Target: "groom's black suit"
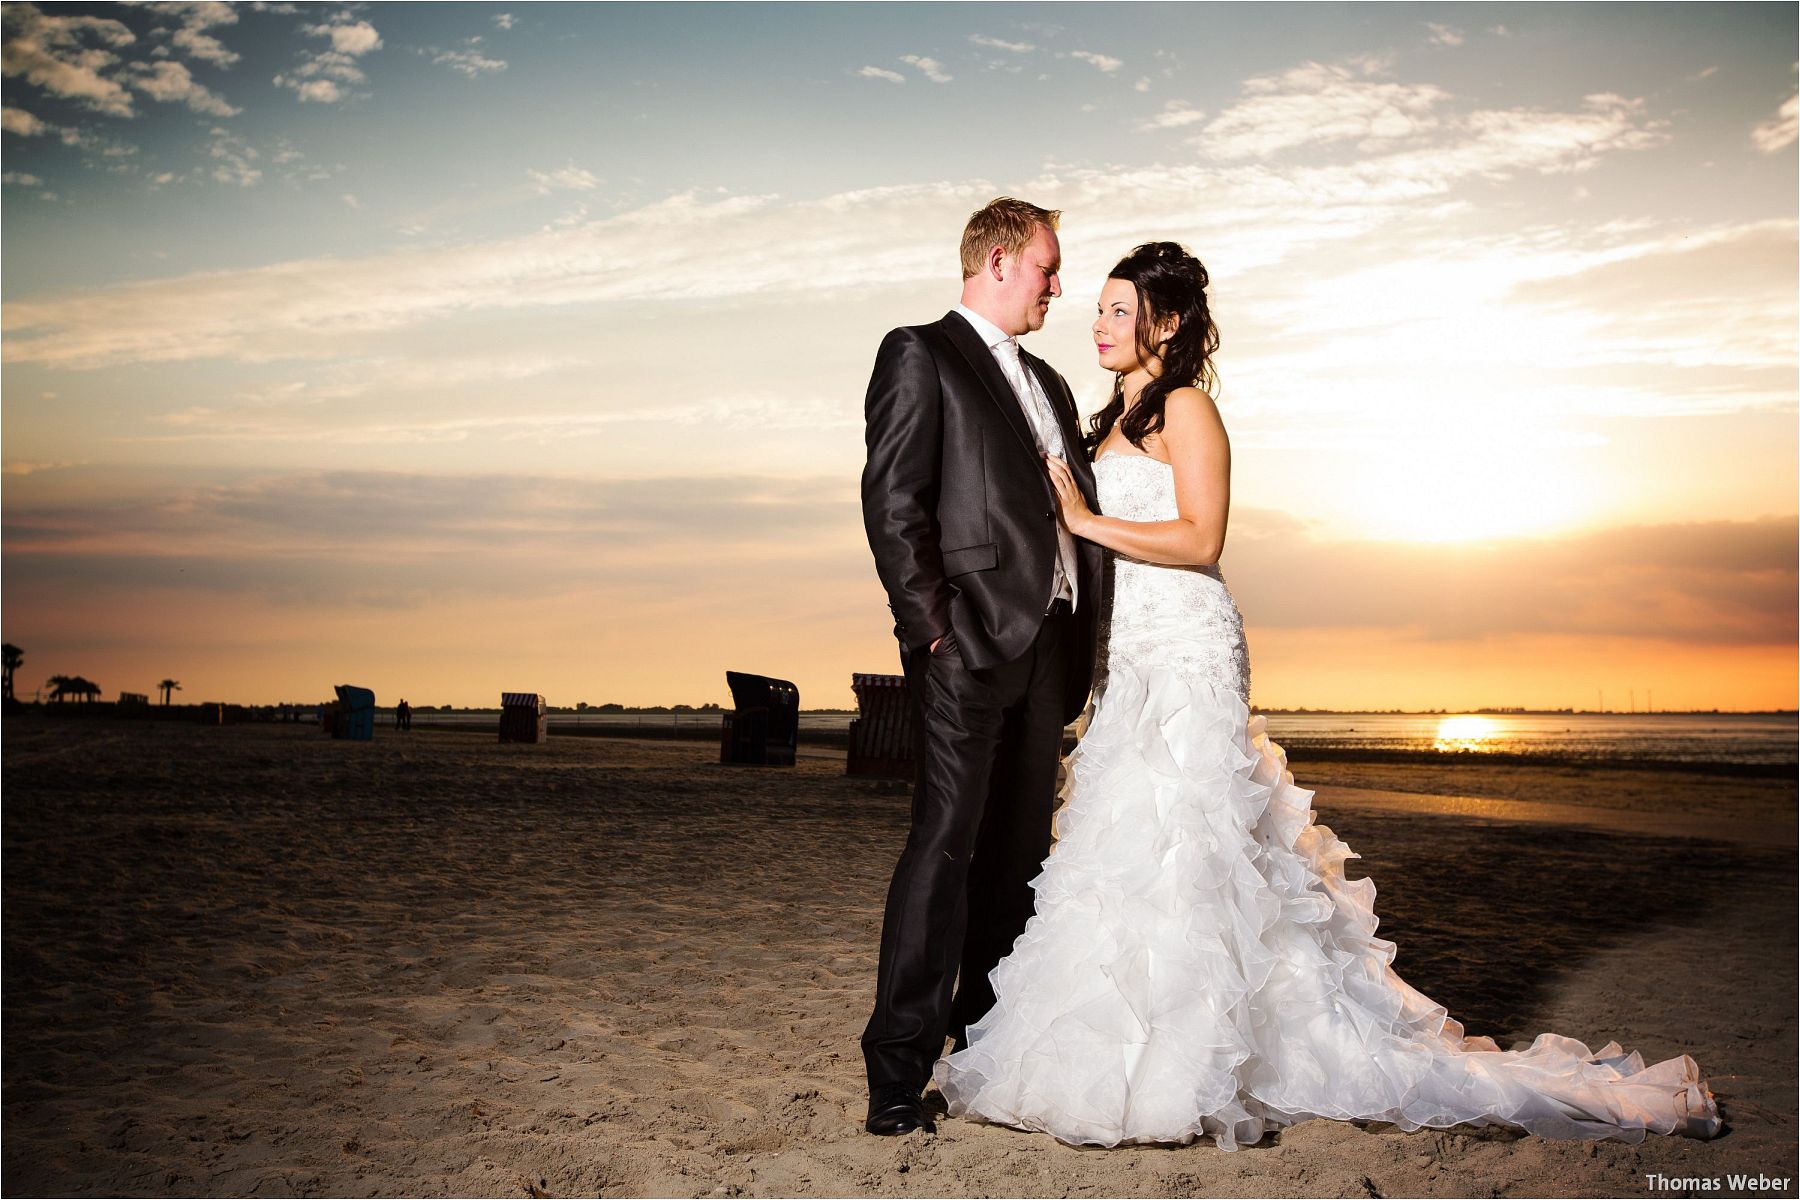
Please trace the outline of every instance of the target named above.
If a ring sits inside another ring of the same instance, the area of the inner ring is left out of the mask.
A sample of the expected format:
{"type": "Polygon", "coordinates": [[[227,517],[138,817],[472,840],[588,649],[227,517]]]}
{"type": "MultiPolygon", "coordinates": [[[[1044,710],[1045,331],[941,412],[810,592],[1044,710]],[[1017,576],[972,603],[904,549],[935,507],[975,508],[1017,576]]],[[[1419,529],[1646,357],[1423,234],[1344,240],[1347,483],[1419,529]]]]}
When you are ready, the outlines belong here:
{"type": "MultiPolygon", "coordinates": [[[[865,528],[893,614],[920,743],[910,833],[887,896],[874,1012],[861,1040],[872,1090],[924,1087],[947,1033],[957,1038],[994,1003],[988,973],[1007,952],[1033,911],[1030,884],[1050,846],[1055,777],[1063,727],[1079,715],[1091,686],[1102,561],[1099,547],[1077,539],[1076,609],[1048,615],[1058,547],[1055,494],[1019,400],[982,337],[954,311],[937,323],[892,330],[880,346],[865,403],[867,461],[861,482],[865,528]]],[[[1054,408],[1071,471],[1096,510],[1092,471],[1080,450],[1073,397],[1061,376],[1035,355],[1020,353],[1054,408]]]]}

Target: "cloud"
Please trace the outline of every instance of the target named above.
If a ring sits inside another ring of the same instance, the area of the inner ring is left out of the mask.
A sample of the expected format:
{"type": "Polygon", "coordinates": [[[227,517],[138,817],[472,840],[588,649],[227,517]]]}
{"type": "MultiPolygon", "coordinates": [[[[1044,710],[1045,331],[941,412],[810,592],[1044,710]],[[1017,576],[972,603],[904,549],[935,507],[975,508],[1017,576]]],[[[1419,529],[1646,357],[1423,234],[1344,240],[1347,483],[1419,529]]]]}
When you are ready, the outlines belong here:
{"type": "Polygon", "coordinates": [[[1383,186],[1437,185],[1430,177],[1583,170],[1607,153],[1648,148],[1668,140],[1668,122],[1649,118],[1641,101],[1603,92],[1585,97],[1581,112],[1510,109],[1453,110],[1453,96],[1433,84],[1402,84],[1385,77],[1384,64],[1368,60],[1342,65],[1309,63],[1277,75],[1252,78],[1244,86],[1244,97],[1207,125],[1195,142],[1205,153],[1223,159],[1265,159],[1299,147],[1345,143],[1363,156],[1349,164],[1356,175],[1356,163],[1381,163],[1383,186]],[[1378,159],[1366,156],[1386,148],[1392,152],[1378,159]]]}
{"type": "Polygon", "coordinates": [[[37,136],[51,130],[52,126],[30,113],[11,106],[0,107],[0,130],[24,136],[37,136]]]}
{"type": "MultiPolygon", "coordinates": [[[[510,353],[481,356],[433,354],[423,358],[350,358],[307,374],[238,390],[225,400],[150,415],[146,420],[165,431],[122,440],[138,442],[304,442],[352,445],[455,442],[477,437],[497,441],[547,436],[562,438],[597,432],[631,418],[625,414],[591,412],[512,412],[468,418],[446,416],[440,402],[454,392],[528,380],[581,367],[584,361],[563,355],[510,353]],[[406,415],[408,398],[431,397],[419,415],[406,415]],[[370,397],[380,398],[380,408],[367,404],[370,397]]],[[[670,419],[731,419],[748,401],[699,403],[670,419]]]]}
{"type": "Polygon", "coordinates": [[[932,82],[941,84],[952,81],[953,77],[944,70],[941,63],[930,57],[909,54],[901,56],[899,61],[915,67],[932,82]]]}
{"type": "Polygon", "coordinates": [[[336,51],[323,51],[314,55],[294,71],[296,77],[330,79],[345,83],[358,83],[366,81],[366,76],[352,56],[336,51]]]}
{"type": "Polygon", "coordinates": [[[504,30],[511,30],[516,25],[516,19],[513,13],[499,13],[493,15],[492,19],[497,28],[504,30]]]}
{"type": "Polygon", "coordinates": [[[1793,144],[1800,135],[1800,94],[1788,98],[1774,115],[1760,123],[1752,130],[1751,139],[1756,148],[1764,154],[1773,154],[1793,144]]]}
{"type": "Polygon", "coordinates": [[[172,43],[191,57],[223,67],[228,67],[238,62],[241,56],[227,48],[216,37],[188,28],[184,28],[173,34],[172,43]]]}
{"type": "Polygon", "coordinates": [[[117,117],[135,115],[129,94],[120,83],[104,74],[121,60],[112,50],[133,44],[136,36],[122,23],[103,17],[47,15],[30,2],[23,0],[0,7],[5,36],[0,45],[0,68],[6,77],[19,77],[53,95],[117,117]]]}
{"type": "MultiPolygon", "coordinates": [[[[486,311],[704,299],[735,303],[749,296],[867,291],[872,276],[890,288],[928,285],[942,274],[942,250],[931,230],[957,226],[993,193],[989,183],[870,188],[816,199],[682,195],[622,213],[508,237],[330,260],[289,262],[9,301],[5,311],[7,361],[69,367],[224,357],[254,360],[339,354],[342,341],[486,311]]],[[[1262,327],[1294,329],[1295,314],[1372,315],[1370,295],[1431,298],[1423,317],[1442,322],[1502,296],[1468,289],[1472,277],[1497,284],[1569,275],[1596,235],[1585,227],[1559,231],[1540,245],[1519,246],[1504,239],[1480,248],[1485,276],[1455,271],[1467,231],[1446,234],[1441,270],[1422,288],[1416,279],[1374,280],[1339,295],[1317,264],[1318,247],[1367,240],[1379,229],[1407,230],[1409,251],[1394,263],[1421,272],[1441,251],[1412,246],[1441,218],[1429,205],[1466,182],[1565,169],[1629,147],[1652,122],[1630,104],[1620,104],[1597,129],[1590,114],[1530,114],[1526,121],[1445,120],[1432,140],[1334,166],[1290,166],[1265,162],[1169,164],[1141,170],[1065,169],[1026,184],[1083,221],[1068,221],[1063,247],[1070,262],[1087,247],[1106,263],[1147,228],[1208,248],[1207,261],[1220,278],[1243,277],[1252,301],[1264,267],[1307,254],[1306,295],[1287,287],[1246,317],[1262,327]]],[[[1569,357],[1641,353],[1643,339],[1634,332],[1619,345],[1582,337],[1579,324],[1547,317],[1521,330],[1569,357]]],[[[1770,362],[1764,343],[1780,309],[1763,319],[1732,318],[1732,360],[1770,362]]],[[[1335,356],[1378,331],[1295,330],[1335,356]]],[[[1649,253],[1669,238],[1613,238],[1610,254],[1649,253]]],[[[1706,362],[1693,342],[1721,332],[1700,324],[1677,344],[1706,362]]],[[[1305,385],[1321,394],[1341,394],[1328,375],[1305,385]]],[[[1654,296],[1680,296],[1660,279],[1654,296]]],[[[1356,404],[1384,403],[1384,398],[1357,393],[1356,404]]]]}
{"type": "Polygon", "coordinates": [[[330,23],[305,26],[303,32],[329,38],[334,52],[354,57],[359,57],[382,47],[382,39],[373,25],[366,21],[345,19],[330,23]]]}
{"type": "Polygon", "coordinates": [[[1613,247],[1569,255],[1554,274],[1521,280],[1497,299],[1510,308],[1528,307],[1545,316],[1566,315],[1578,337],[1540,335],[1541,364],[1575,373],[1600,370],[1642,372],[1643,378],[1616,390],[1591,386],[1579,403],[1588,412],[1644,416],[1757,409],[1780,411],[1793,408],[1793,342],[1776,334],[1776,323],[1797,317],[1791,265],[1796,249],[1796,223],[1779,220],[1738,226],[1690,229],[1678,234],[1633,238],[1613,247]],[[1762,314],[1762,319],[1745,319],[1745,311],[1762,314]]]}
{"type": "MultiPolygon", "coordinates": [[[[1225,363],[1234,445],[1292,452],[1310,447],[1353,456],[1356,467],[1338,466],[1344,484],[1305,503],[1350,527],[1410,534],[1564,527],[1608,505],[1591,464],[1612,458],[1590,439],[1598,428],[1637,437],[1656,418],[1734,413],[1788,414],[1794,410],[1794,221],[1603,230],[1570,216],[1562,227],[1472,235],[1453,222],[1446,228],[1400,201],[1392,219],[1364,226],[1376,209],[1345,217],[1359,229],[1354,242],[1322,243],[1287,259],[1296,269],[1234,266],[1229,232],[1196,238],[1216,279],[1235,279],[1225,363]],[[1508,360],[1519,345],[1532,346],[1528,386],[1508,360]],[[1463,497],[1463,501],[1427,510],[1420,496],[1463,497]]],[[[1324,209],[1358,186],[1344,175],[1308,191],[1324,209]]],[[[1266,212],[1292,220],[1286,202],[1272,199],[1266,212]]],[[[1629,492],[1643,481],[1621,476],[1613,486],[1629,492]]]]}
{"type": "Polygon", "coordinates": [[[1123,60],[1103,54],[1087,51],[1077,50],[1068,52],[1066,56],[1089,63],[1104,73],[1113,73],[1123,66],[1123,60]]]}
{"type": "Polygon", "coordinates": [[[1205,111],[1192,108],[1184,101],[1172,100],[1165,104],[1164,109],[1139,125],[1139,129],[1145,131],[1183,127],[1204,120],[1206,116],[1205,111]]]}
{"type": "Polygon", "coordinates": [[[1022,54],[1029,53],[1036,49],[1035,44],[1024,42],[1014,42],[979,34],[970,34],[968,40],[973,44],[1014,54],[1022,54]]]}
{"type": "Polygon", "coordinates": [[[1652,638],[1696,644],[1791,645],[1796,633],[1795,517],[1769,517],[1754,520],[1618,527],[1557,538],[1518,539],[1447,546],[1384,542],[1327,542],[1292,534],[1234,539],[1227,551],[1228,570],[1241,606],[1259,626],[1322,629],[1383,628],[1434,640],[1470,640],[1513,634],[1652,638]],[[1329,589],[1306,588],[1306,579],[1332,581],[1329,589]]]}
{"type": "Polygon", "coordinates": [[[1149,77],[1141,77],[1133,85],[1134,90],[1141,93],[1146,93],[1150,91],[1153,83],[1149,77]]]}
{"type": "MultiPolygon", "coordinates": [[[[332,470],[275,472],[221,483],[108,488],[105,498],[69,502],[61,492],[6,504],[4,532],[9,585],[97,590],[102,601],[155,589],[242,595],[275,604],[437,602],[468,595],[547,597],[622,586],[650,602],[690,590],[726,603],[745,571],[762,571],[796,597],[816,588],[867,599],[855,621],[873,624],[880,603],[866,556],[853,472],[797,478],[675,474],[604,480],[525,474],[447,474],[332,470]]],[[[1430,546],[1317,538],[1284,512],[1236,513],[1224,569],[1253,631],[1369,633],[1431,645],[1481,645],[1518,637],[1627,638],[1690,646],[1791,648],[1796,635],[1795,518],[1611,527],[1562,537],[1430,546]]],[[[7,463],[14,476],[72,464],[7,463]]]]}
{"type": "Polygon", "coordinates": [[[590,217],[590,207],[584,202],[578,202],[541,227],[547,230],[574,227],[583,223],[590,217]]]}
{"type": "Polygon", "coordinates": [[[218,0],[174,0],[166,3],[153,3],[148,6],[153,12],[179,17],[180,25],[171,37],[171,44],[191,58],[222,67],[233,66],[242,57],[206,31],[212,27],[234,25],[239,19],[232,5],[218,0]]]}
{"type": "MultiPolygon", "coordinates": [[[[1791,409],[1793,354],[1792,223],[1596,227],[1586,220],[1474,235],[1460,217],[1467,187],[1595,162],[1630,147],[1630,137],[1595,138],[1585,118],[1566,126],[1547,113],[1518,128],[1466,120],[1446,107],[1435,132],[1331,166],[1259,161],[1167,163],[1138,170],[1062,167],[1021,183],[1020,193],[1065,210],[1064,259],[1089,265],[1066,279],[1065,314],[1092,302],[1079,291],[1148,229],[1199,248],[1218,281],[1231,281],[1227,325],[1234,439],[1396,438],[1434,420],[1478,428],[1496,446],[1495,411],[1557,431],[1586,415],[1649,415],[1791,409]],[[1532,345],[1532,384],[1518,387],[1512,346],[1532,345]]],[[[899,185],[810,198],[691,194],[596,218],[575,210],[527,234],[340,258],[290,262],[8,300],[4,324],[8,366],[80,367],[218,358],[249,362],[325,360],[374,353],[403,336],[429,342],[481,324],[605,321],[613,304],[735,312],[791,298],[834,310],[865,299],[875,312],[942,284],[942,236],[993,194],[991,181],[899,185]]],[[[379,430],[334,420],[330,437],[443,439],[532,436],[529,425],[432,427],[410,417],[379,430]]],[[[236,430],[224,413],[161,434],[278,440],[289,432],[265,422],[236,430]]],[[[587,199],[580,166],[521,179],[539,192],[587,199]]],[[[1651,128],[1649,116],[1625,104],[1616,131],[1651,128]]]]}
{"type": "Polygon", "coordinates": [[[86,461],[44,461],[11,459],[5,461],[0,470],[0,474],[16,476],[27,476],[44,472],[86,465],[86,461]]]}
{"type": "MultiPolygon", "coordinates": [[[[438,409],[412,414],[369,410],[361,398],[377,395],[390,404],[410,393],[430,391],[439,394],[474,383],[515,381],[565,368],[554,360],[508,364],[473,360],[373,365],[354,378],[312,387],[303,382],[240,397],[229,407],[198,405],[155,415],[149,420],[168,431],[118,439],[133,444],[262,444],[352,447],[533,444],[562,446],[588,437],[616,440],[625,429],[642,423],[641,410],[519,411],[466,416],[445,415],[438,409]],[[356,404],[323,412],[308,409],[353,399],[356,404]]],[[[859,416],[834,399],[808,399],[751,392],[713,396],[659,406],[658,419],[667,427],[766,433],[785,430],[808,432],[861,426],[859,416]]]]}
{"type": "Polygon", "coordinates": [[[879,79],[898,84],[903,84],[907,81],[904,76],[896,72],[871,65],[866,65],[858,70],[857,75],[863,78],[879,79]]]}
{"type": "Polygon", "coordinates": [[[366,76],[357,61],[362,56],[382,47],[382,40],[373,26],[366,22],[342,20],[334,23],[303,26],[303,32],[329,38],[333,46],[328,50],[302,53],[300,66],[274,77],[275,84],[294,90],[301,102],[336,103],[349,97],[350,93],[344,85],[366,82],[366,76]]]}
{"type": "MultiPolygon", "coordinates": [[[[54,134],[63,145],[79,150],[89,162],[123,159],[137,153],[137,147],[75,126],[58,126],[21,113],[21,117],[26,118],[22,123],[36,134],[54,134]]],[[[20,111],[15,109],[7,109],[9,113],[20,111]]],[[[19,120],[8,117],[9,121],[19,120]]]]}
{"type": "Polygon", "coordinates": [[[1310,62],[1279,74],[1253,77],[1243,84],[1244,98],[1222,112],[1205,130],[1200,143],[1208,153],[1227,158],[1258,158],[1321,142],[1353,141],[1364,150],[1385,141],[1410,137],[1439,127],[1437,109],[1451,99],[1450,94],[1432,84],[1406,84],[1373,76],[1378,69],[1371,65],[1339,66],[1310,62]]]}
{"type": "Polygon", "coordinates": [[[652,603],[667,588],[714,588],[748,569],[791,580],[796,566],[872,592],[853,479],[675,475],[625,480],[588,480],[526,475],[436,475],[367,471],[286,472],[215,486],[187,486],[87,504],[6,505],[4,537],[8,577],[37,582],[83,578],[96,588],[140,590],[145,587],[253,595],[273,603],[343,602],[346,590],[370,606],[468,596],[550,595],[621,583],[652,603]]]}
{"type": "Polygon", "coordinates": [[[435,65],[445,65],[471,78],[503,71],[509,66],[506,61],[491,57],[472,49],[439,51],[431,60],[435,65]]]}
{"type": "Polygon", "coordinates": [[[562,168],[549,172],[530,169],[527,173],[537,194],[546,195],[558,190],[589,191],[596,189],[602,183],[599,178],[586,169],[570,164],[562,168]]]}
{"type": "Polygon", "coordinates": [[[1453,47],[1462,45],[1465,41],[1465,35],[1460,31],[1450,26],[1434,22],[1428,22],[1426,26],[1429,36],[1428,41],[1434,45],[1453,47]]]}
{"type": "MultiPolygon", "coordinates": [[[[815,287],[822,278],[816,258],[842,263],[842,283],[863,285],[872,264],[935,275],[941,253],[935,245],[879,250],[871,243],[862,256],[803,249],[821,237],[834,244],[858,221],[843,205],[881,201],[864,193],[780,210],[769,197],[730,197],[708,201],[684,195],[580,226],[455,247],[414,248],[352,261],[277,264],[243,273],[197,275],[173,284],[173,290],[136,284],[87,292],[79,298],[82,349],[50,328],[76,313],[58,304],[11,303],[6,307],[7,353],[10,363],[47,353],[61,361],[111,362],[147,351],[162,361],[239,352],[248,337],[260,356],[302,329],[392,329],[455,311],[588,302],[626,296],[641,300],[714,294],[722,281],[728,294],[815,287]],[[735,263],[733,272],[718,271],[721,257],[735,263]],[[142,337],[170,339],[154,350],[142,337]],[[218,303],[233,292],[237,301],[218,303]]],[[[906,205],[924,195],[951,195],[965,217],[977,190],[929,186],[884,193],[886,206],[906,205]]],[[[213,154],[224,162],[255,157],[245,146],[221,140],[213,154]]],[[[869,230],[849,245],[888,238],[865,220],[869,230]]]]}
{"type": "Polygon", "coordinates": [[[23,172],[7,171],[0,174],[0,182],[17,186],[32,187],[41,187],[43,182],[39,176],[23,172]]]}
{"type": "Polygon", "coordinates": [[[301,80],[278,74],[274,79],[275,84],[293,89],[302,102],[335,103],[345,98],[347,94],[336,82],[326,79],[301,80]]]}
{"type": "Polygon", "coordinates": [[[241,138],[220,127],[214,127],[210,132],[213,138],[208,153],[215,163],[211,174],[216,181],[246,187],[254,186],[261,180],[263,172],[253,164],[259,156],[257,151],[241,138]]]}
{"type": "Polygon", "coordinates": [[[187,67],[179,62],[165,60],[154,63],[137,63],[132,65],[128,76],[133,87],[159,102],[181,102],[196,111],[218,116],[231,116],[241,112],[193,78],[187,67]]]}

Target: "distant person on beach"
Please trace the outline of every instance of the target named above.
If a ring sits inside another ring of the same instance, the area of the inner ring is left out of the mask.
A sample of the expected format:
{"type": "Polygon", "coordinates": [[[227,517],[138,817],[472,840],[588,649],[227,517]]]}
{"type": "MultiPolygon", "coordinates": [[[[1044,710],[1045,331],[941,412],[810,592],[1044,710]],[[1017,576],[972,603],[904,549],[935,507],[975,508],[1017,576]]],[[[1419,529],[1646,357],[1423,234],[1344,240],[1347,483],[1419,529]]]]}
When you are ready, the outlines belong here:
{"type": "Polygon", "coordinates": [[[930,1125],[921,1094],[947,1037],[964,1046],[966,1028],[994,1003],[987,975],[1025,926],[1034,906],[1029,882],[1050,847],[1056,773],[1063,727],[1080,713],[1090,688],[1101,553],[1061,525],[1046,454],[1070,462],[1070,484],[1094,503],[1092,477],[1078,450],[1077,410],[1064,378],[1017,342],[1040,327],[1060,287],[1059,213],[1002,196],[971,215],[961,237],[961,302],[937,322],[891,330],[878,350],[865,401],[867,459],[861,486],[865,529],[891,608],[914,719],[921,738],[909,835],[887,894],[873,1013],[861,1038],[871,1096],[865,1128],[889,1136],[930,1125]]]}
{"type": "MultiPolygon", "coordinates": [[[[1130,251],[1105,280],[1092,330],[1099,366],[1115,377],[1111,401],[1093,417],[1081,455],[1049,451],[1062,528],[1112,558],[1112,590],[1093,710],[1070,764],[1054,849],[1034,880],[1036,910],[983,991],[967,975],[986,966],[965,955],[960,996],[995,996],[994,1007],[972,1023],[933,1071],[951,1113],[1049,1134],[1071,1144],[1184,1143],[1205,1135],[1227,1151],[1312,1117],[1385,1121],[1407,1130],[1501,1123],[1553,1138],[1641,1140],[1648,1131],[1710,1138],[1722,1127],[1713,1096],[1687,1054],[1646,1067],[1637,1053],[1544,1033],[1527,1047],[1502,1052],[1491,1038],[1474,1036],[1391,968],[1396,945],[1375,936],[1374,882],[1344,875],[1352,850],[1321,823],[1249,704],[1249,660],[1240,615],[1219,568],[1229,510],[1230,454],[1210,363],[1218,345],[1203,264],[1175,242],[1150,242],[1130,251]]],[[[884,566],[883,578],[919,578],[932,599],[942,561],[964,564],[948,590],[950,612],[965,615],[985,592],[980,573],[1017,564],[1008,546],[983,546],[979,563],[926,552],[884,566]]],[[[939,676],[933,655],[926,718],[973,744],[980,730],[949,705],[960,685],[991,696],[1005,667],[974,660],[965,674],[939,676]]],[[[952,524],[944,509],[969,494],[944,480],[936,514],[875,508],[894,534],[939,528],[955,547],[980,539],[980,522],[952,524]]],[[[970,454],[1013,449],[989,430],[954,427],[929,415],[893,418],[912,434],[970,454]]],[[[966,759],[944,766],[928,746],[914,828],[946,807],[932,789],[946,769],[986,780],[966,759]]],[[[907,909],[906,937],[955,925],[957,909],[907,909]]],[[[948,355],[933,359],[946,383],[969,373],[948,355]]],[[[1036,502],[1032,480],[1006,475],[1000,485],[1036,502]]],[[[891,335],[883,360],[924,351],[891,335]]],[[[965,848],[933,842],[947,874],[965,848]]],[[[924,605],[901,616],[910,629],[936,615],[924,605]]],[[[877,401],[911,412],[872,388],[871,430],[877,401]]],[[[933,379],[909,394],[937,397],[933,379]]],[[[920,1024],[918,1046],[939,1034],[920,1024]]]]}
{"type": "Polygon", "coordinates": [[[395,712],[395,726],[397,730],[409,731],[411,722],[411,708],[403,697],[397,704],[395,712]]]}

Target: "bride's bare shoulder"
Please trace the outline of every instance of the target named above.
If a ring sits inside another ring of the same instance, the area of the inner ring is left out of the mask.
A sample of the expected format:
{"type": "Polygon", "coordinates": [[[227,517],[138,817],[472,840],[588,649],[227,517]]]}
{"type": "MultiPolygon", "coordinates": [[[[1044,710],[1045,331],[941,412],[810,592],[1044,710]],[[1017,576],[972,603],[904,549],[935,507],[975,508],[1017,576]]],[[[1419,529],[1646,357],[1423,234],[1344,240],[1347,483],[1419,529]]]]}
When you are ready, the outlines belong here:
{"type": "Polygon", "coordinates": [[[1183,434],[1203,435],[1210,430],[1223,434],[1223,424],[1215,401],[1206,391],[1198,387],[1188,386],[1172,390],[1164,400],[1164,426],[1175,432],[1178,438],[1183,434]]]}
{"type": "Polygon", "coordinates": [[[1217,413],[1217,405],[1212,396],[1202,388],[1195,386],[1186,386],[1173,389],[1165,396],[1164,407],[1165,413],[1178,409],[1190,413],[1198,414],[1217,413]]]}

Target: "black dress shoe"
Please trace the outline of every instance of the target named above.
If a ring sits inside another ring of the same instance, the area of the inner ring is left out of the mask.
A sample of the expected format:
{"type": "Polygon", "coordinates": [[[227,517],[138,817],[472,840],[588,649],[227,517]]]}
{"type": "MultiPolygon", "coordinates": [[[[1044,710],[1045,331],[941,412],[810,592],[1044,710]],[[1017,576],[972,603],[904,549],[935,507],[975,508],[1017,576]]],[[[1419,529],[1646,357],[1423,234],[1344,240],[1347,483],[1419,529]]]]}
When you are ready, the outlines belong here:
{"type": "Polygon", "coordinates": [[[888,1086],[876,1090],[871,1096],[865,1128],[870,1133],[883,1136],[902,1135],[923,1128],[931,1132],[934,1126],[921,1098],[917,1091],[901,1086],[888,1086]]]}

